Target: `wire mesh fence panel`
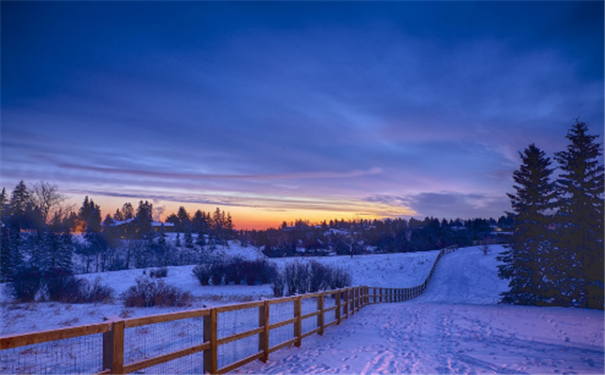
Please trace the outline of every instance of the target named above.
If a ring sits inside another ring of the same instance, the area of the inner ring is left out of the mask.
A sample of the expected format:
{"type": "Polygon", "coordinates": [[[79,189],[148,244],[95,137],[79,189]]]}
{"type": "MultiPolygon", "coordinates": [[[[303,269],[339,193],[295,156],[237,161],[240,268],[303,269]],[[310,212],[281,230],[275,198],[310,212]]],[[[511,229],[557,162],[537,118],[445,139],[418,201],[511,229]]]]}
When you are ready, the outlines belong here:
{"type": "Polygon", "coordinates": [[[303,298],[301,301],[301,311],[302,315],[304,315],[317,311],[317,298],[303,298]]]}
{"type": "Polygon", "coordinates": [[[334,321],[336,321],[336,317],[335,310],[333,310],[324,313],[324,325],[326,325],[334,321]]]}
{"type": "Polygon", "coordinates": [[[103,338],[102,334],[89,335],[37,344],[2,350],[0,356],[0,373],[5,374],[86,374],[102,372],[103,338]]]}
{"type": "Polygon", "coordinates": [[[308,318],[302,320],[302,324],[301,331],[302,329],[302,334],[304,334],[317,328],[317,318],[318,317],[315,316],[308,318]]]}
{"type": "Polygon", "coordinates": [[[197,317],[167,322],[157,323],[130,328],[126,328],[124,334],[124,360],[125,364],[129,364],[154,357],[199,345],[204,343],[203,336],[203,317],[197,317]]]}
{"type": "Polygon", "coordinates": [[[218,346],[218,368],[220,369],[259,352],[259,344],[258,335],[254,335],[218,346]]]}
{"type": "Polygon", "coordinates": [[[218,313],[217,318],[217,338],[219,339],[223,338],[254,329],[259,327],[259,310],[258,306],[253,308],[250,308],[232,311],[222,312],[218,313]]]}
{"type": "Polygon", "coordinates": [[[330,294],[324,296],[324,309],[327,309],[332,307],[335,306],[336,302],[336,294],[330,294]]]}
{"type": "Polygon", "coordinates": [[[203,352],[199,352],[194,354],[185,356],[180,358],[149,367],[133,372],[133,374],[204,374],[203,361],[203,352]]]}
{"type": "Polygon", "coordinates": [[[282,302],[284,303],[272,304],[270,306],[270,314],[269,318],[270,324],[274,324],[294,318],[294,301],[282,302]]]}
{"type": "Polygon", "coordinates": [[[289,324],[284,326],[276,328],[271,330],[269,336],[269,344],[270,348],[271,348],[294,338],[294,324],[289,324]]]}

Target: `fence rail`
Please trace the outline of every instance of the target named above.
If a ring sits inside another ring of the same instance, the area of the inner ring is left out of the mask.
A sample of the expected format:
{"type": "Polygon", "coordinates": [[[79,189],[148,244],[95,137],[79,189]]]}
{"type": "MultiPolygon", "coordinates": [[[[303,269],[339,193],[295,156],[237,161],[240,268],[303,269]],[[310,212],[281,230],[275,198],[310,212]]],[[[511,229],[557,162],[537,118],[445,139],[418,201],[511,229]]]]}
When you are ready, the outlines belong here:
{"type": "Polygon", "coordinates": [[[0,373],[71,373],[124,374],[136,372],[146,369],[145,373],[203,373],[219,374],[228,372],[255,360],[267,361],[270,353],[290,345],[300,346],[303,339],[315,334],[323,335],[326,328],[340,323],[367,305],[378,303],[403,302],[421,295],[425,290],[441,257],[457,248],[449,247],[440,251],[425,282],[412,288],[387,288],[360,286],[294,296],[151,316],[126,319],[111,317],[107,322],[77,327],[0,337],[0,352],[1,356],[0,373]]]}

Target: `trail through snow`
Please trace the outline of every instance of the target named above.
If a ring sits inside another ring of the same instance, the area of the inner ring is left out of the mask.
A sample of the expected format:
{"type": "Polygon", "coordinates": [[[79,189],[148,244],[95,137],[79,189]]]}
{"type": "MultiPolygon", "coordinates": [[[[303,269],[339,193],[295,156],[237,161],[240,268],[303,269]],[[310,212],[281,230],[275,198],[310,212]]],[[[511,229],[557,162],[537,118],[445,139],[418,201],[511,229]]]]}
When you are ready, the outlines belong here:
{"type": "Polygon", "coordinates": [[[327,329],[324,336],[313,336],[304,340],[301,348],[291,347],[272,353],[267,363],[256,361],[234,371],[234,373],[293,374],[345,373],[376,374],[410,373],[415,374],[458,374],[481,373],[516,374],[602,374],[604,370],[604,337],[603,312],[597,310],[496,305],[498,293],[506,288],[506,283],[497,278],[495,254],[484,256],[475,248],[467,248],[443,257],[425,294],[409,302],[368,306],[337,326],[327,329]]]}

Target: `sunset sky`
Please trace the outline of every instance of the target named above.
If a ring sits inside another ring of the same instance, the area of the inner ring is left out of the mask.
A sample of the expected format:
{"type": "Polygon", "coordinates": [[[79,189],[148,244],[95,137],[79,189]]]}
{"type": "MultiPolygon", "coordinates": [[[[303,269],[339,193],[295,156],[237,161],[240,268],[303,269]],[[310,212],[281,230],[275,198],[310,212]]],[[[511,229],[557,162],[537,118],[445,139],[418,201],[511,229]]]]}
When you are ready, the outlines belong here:
{"type": "Polygon", "coordinates": [[[498,217],[511,208],[505,192],[512,192],[512,173],[520,164],[518,153],[533,142],[550,156],[566,146],[565,134],[578,116],[603,143],[604,101],[604,2],[259,2],[1,2],[1,185],[10,192],[21,179],[30,185],[41,180],[54,183],[79,206],[86,194],[99,203],[105,216],[127,201],[151,200],[164,216],[184,205],[189,211],[223,209],[231,213],[237,228],[262,228],[301,218],[310,220],[426,216],[445,218],[498,217]]]}

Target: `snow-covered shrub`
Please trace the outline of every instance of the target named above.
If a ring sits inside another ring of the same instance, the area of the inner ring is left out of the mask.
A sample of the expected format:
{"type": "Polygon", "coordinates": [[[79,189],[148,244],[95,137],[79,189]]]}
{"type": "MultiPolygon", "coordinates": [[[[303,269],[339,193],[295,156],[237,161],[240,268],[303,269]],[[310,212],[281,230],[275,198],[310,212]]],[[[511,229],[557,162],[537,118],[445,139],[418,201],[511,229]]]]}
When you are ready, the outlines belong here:
{"type": "Polygon", "coordinates": [[[179,288],[174,286],[165,284],[163,280],[156,281],[144,276],[139,276],[136,280],[136,285],[132,286],[120,295],[125,307],[147,307],[160,306],[164,307],[173,306],[189,306],[193,298],[190,292],[186,292],[179,288]]]}
{"type": "Polygon", "coordinates": [[[168,272],[168,268],[166,267],[159,267],[161,268],[151,269],[149,272],[149,276],[155,278],[160,278],[167,277],[168,272]]]}
{"type": "Polygon", "coordinates": [[[83,285],[83,293],[86,298],[86,302],[91,303],[107,303],[113,301],[115,293],[114,289],[106,285],[101,284],[101,280],[100,277],[97,277],[92,285],[86,279],[83,285]]]}
{"type": "Polygon", "coordinates": [[[340,267],[332,268],[332,276],[330,282],[330,287],[333,289],[338,289],[347,287],[351,285],[352,281],[351,275],[347,271],[340,267]]]}
{"type": "Polygon", "coordinates": [[[25,267],[18,270],[11,285],[12,289],[12,295],[18,302],[30,302],[34,301],[42,286],[42,273],[37,267],[25,267]]]}
{"type": "Polygon", "coordinates": [[[107,303],[113,300],[115,292],[111,287],[101,284],[101,280],[98,276],[92,284],[86,279],[77,278],[73,275],[65,272],[55,272],[53,276],[45,279],[45,298],[50,301],[66,303],[107,303]]]}
{"type": "Polygon", "coordinates": [[[44,296],[46,300],[65,303],[81,303],[83,298],[82,292],[84,280],[76,278],[72,273],[64,270],[55,270],[46,274],[44,282],[45,286],[44,291],[44,296]]]}
{"type": "Polygon", "coordinates": [[[198,264],[193,268],[192,273],[196,279],[200,282],[200,284],[204,286],[208,285],[212,275],[211,265],[203,264],[198,264]]]}
{"type": "Polygon", "coordinates": [[[285,282],[284,278],[280,275],[279,275],[274,278],[272,285],[272,289],[274,294],[274,297],[282,297],[284,293],[285,283],[285,282]]]}
{"type": "Polygon", "coordinates": [[[332,268],[312,259],[309,264],[309,292],[313,293],[318,291],[327,289],[331,281],[332,275],[332,268]]]}
{"type": "Polygon", "coordinates": [[[287,264],[284,270],[284,276],[287,287],[287,291],[288,295],[292,295],[297,293],[302,294],[307,292],[309,288],[309,267],[307,263],[306,264],[298,261],[288,264],[287,264]]]}
{"type": "Polygon", "coordinates": [[[253,261],[243,261],[238,265],[241,269],[242,275],[248,285],[253,285],[259,282],[264,284],[272,281],[276,277],[277,273],[277,267],[273,264],[264,259],[258,259],[253,261]]]}
{"type": "Polygon", "coordinates": [[[210,270],[211,278],[213,285],[219,285],[222,281],[222,280],[225,275],[224,265],[221,263],[215,263],[210,265],[210,270]]]}

